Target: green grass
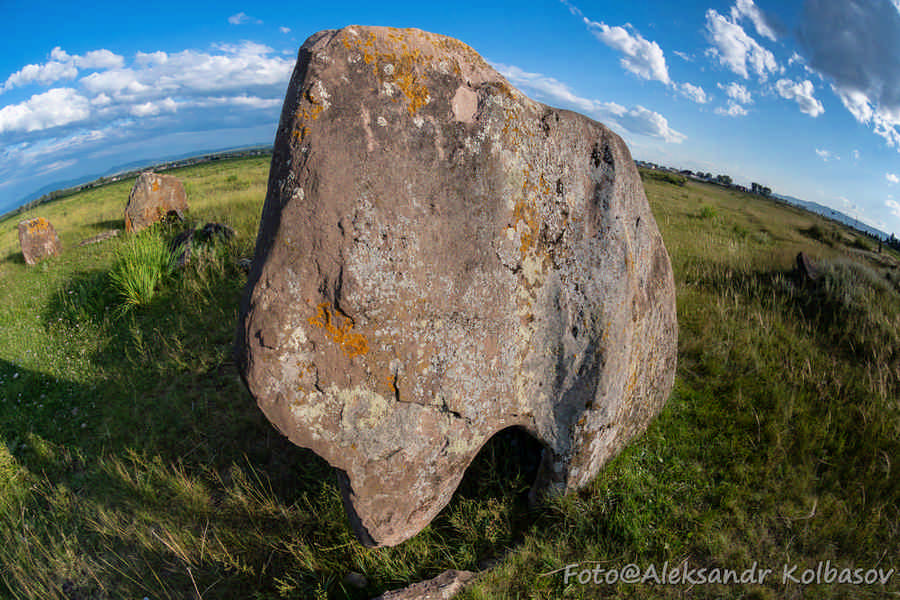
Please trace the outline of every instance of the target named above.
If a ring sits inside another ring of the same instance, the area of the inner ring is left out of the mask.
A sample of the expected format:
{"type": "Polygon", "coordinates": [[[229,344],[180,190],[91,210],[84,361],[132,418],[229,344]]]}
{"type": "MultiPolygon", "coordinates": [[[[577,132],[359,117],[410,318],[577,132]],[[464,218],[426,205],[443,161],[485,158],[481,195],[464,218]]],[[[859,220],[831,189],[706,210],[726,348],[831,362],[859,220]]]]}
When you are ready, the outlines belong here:
{"type": "MultiPolygon", "coordinates": [[[[208,164],[181,170],[190,203],[189,223],[225,222],[238,232],[232,242],[205,248],[189,266],[155,282],[152,302],[120,315],[113,273],[130,242],[127,236],[79,249],[75,243],[109,228],[121,228],[129,183],[111,185],[39,207],[34,214],[50,218],[64,242],[64,255],[26,268],[17,247],[14,219],[0,224],[0,388],[0,597],[39,599],[200,598],[368,598],[452,568],[475,569],[491,560],[498,566],[481,574],[462,598],[878,598],[898,595],[900,574],[885,587],[830,584],[803,586],[781,583],[782,565],[813,566],[826,559],[843,568],[896,567],[900,561],[900,491],[895,463],[900,453],[900,259],[892,252],[877,253],[854,246],[857,236],[810,213],[712,185],[645,180],[646,191],[673,262],[678,295],[679,359],[675,388],[661,415],[585,489],[531,512],[526,501],[537,450],[526,435],[512,431],[496,436],[476,459],[450,505],[419,535],[396,548],[365,550],[349,531],[331,470],[321,459],[286,442],[261,415],[239,378],[230,354],[239,300],[246,279],[236,260],[251,256],[266,184],[267,158],[208,164]],[[748,569],[753,562],[776,571],[763,585],[565,584],[561,568],[587,561],[609,568],[683,563],[700,568],[748,569]],[[819,261],[821,277],[804,283],[790,273],[799,250],[819,261]],[[366,575],[369,586],[359,591],[341,583],[350,570],[366,575]]],[[[176,230],[162,228],[158,235],[169,241],[176,230]]]]}

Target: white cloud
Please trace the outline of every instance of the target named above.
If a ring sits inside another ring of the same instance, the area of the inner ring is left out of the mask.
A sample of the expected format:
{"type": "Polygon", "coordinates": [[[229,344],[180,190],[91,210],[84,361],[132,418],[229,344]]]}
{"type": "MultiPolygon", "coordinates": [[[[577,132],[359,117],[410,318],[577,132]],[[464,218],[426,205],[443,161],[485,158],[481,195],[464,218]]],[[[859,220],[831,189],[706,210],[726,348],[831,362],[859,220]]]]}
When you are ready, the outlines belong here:
{"type": "Polygon", "coordinates": [[[163,100],[155,102],[148,102],[136,105],[131,107],[130,112],[135,116],[140,117],[155,116],[163,112],[175,112],[178,107],[177,103],[171,98],[167,98],[163,100]]]}
{"type": "Polygon", "coordinates": [[[683,60],[687,61],[688,62],[693,62],[693,58],[689,55],[683,52],[679,51],[675,50],[677,51],[673,51],[674,54],[683,60]]]}
{"type": "Polygon", "coordinates": [[[892,199],[890,199],[885,202],[885,205],[889,208],[892,215],[896,217],[900,218],[900,203],[892,199]]]}
{"type": "Polygon", "coordinates": [[[678,88],[681,94],[693,101],[700,104],[704,104],[709,101],[709,97],[703,89],[702,87],[693,85],[686,82],[679,85],[678,88]]]}
{"type": "Polygon", "coordinates": [[[228,22],[233,25],[252,24],[256,24],[258,25],[264,23],[260,20],[250,16],[243,12],[237,13],[228,17],[228,22]]]}
{"type": "Polygon", "coordinates": [[[663,51],[657,43],[645,39],[629,25],[625,28],[618,26],[611,27],[601,22],[595,22],[583,17],[583,21],[594,36],[607,45],[623,54],[620,62],[623,68],[646,80],[656,80],[666,84],[670,83],[669,76],[663,51]]]}
{"type": "Polygon", "coordinates": [[[279,26],[279,30],[282,34],[286,34],[290,33],[291,29],[289,27],[281,26],[280,28],[279,26]]]}
{"type": "Polygon", "coordinates": [[[813,117],[817,117],[824,112],[824,108],[821,102],[814,97],[814,87],[811,81],[807,80],[800,82],[796,82],[786,79],[781,79],[776,82],[775,87],[780,96],[787,99],[796,101],[802,112],[813,117]]]}
{"type": "Polygon", "coordinates": [[[824,149],[820,149],[816,148],[815,151],[818,156],[824,161],[827,162],[830,160],[840,160],[840,156],[837,155],[829,151],[824,149]]]}
{"type": "Polygon", "coordinates": [[[720,63],[747,80],[751,71],[757,75],[760,80],[766,80],[768,73],[780,73],[782,69],[777,63],[773,54],[763,47],[746,33],[743,28],[719,13],[713,9],[709,9],[706,14],[706,27],[708,38],[714,46],[706,52],[717,59],[720,63]]]}
{"type": "Polygon", "coordinates": [[[2,86],[2,91],[34,83],[48,85],[63,80],[70,80],[78,77],[79,69],[94,70],[121,67],[124,63],[124,58],[105,49],[90,51],[83,56],[75,55],[70,55],[60,47],[55,47],[51,52],[49,61],[42,64],[30,64],[9,76],[2,86]]]}
{"type": "Polygon", "coordinates": [[[633,133],[662,139],[670,143],[680,143],[687,137],[670,127],[664,116],[639,105],[629,108],[613,102],[603,102],[578,96],[565,84],[551,77],[538,73],[529,73],[515,66],[496,63],[492,65],[514,85],[536,92],[538,97],[552,103],[571,106],[600,120],[612,128],[618,127],[633,133]]]}
{"type": "Polygon", "coordinates": [[[135,61],[137,65],[144,66],[153,64],[164,65],[168,60],[168,54],[162,51],[158,51],[150,53],[146,53],[139,51],[136,54],[135,61]]]}
{"type": "Polygon", "coordinates": [[[859,160],[860,156],[860,151],[859,153],[858,149],[853,149],[851,153],[853,160],[859,160]]]}
{"type": "Polygon", "coordinates": [[[71,88],[54,88],[42,94],[32,96],[29,100],[16,104],[8,105],[0,109],[0,134],[12,132],[31,132],[44,130],[86,120],[90,115],[90,105],[88,99],[81,95],[71,88]]]}
{"type": "Polygon", "coordinates": [[[744,86],[735,82],[732,82],[726,86],[720,83],[717,84],[717,87],[725,92],[728,97],[732,99],[737,103],[742,104],[749,104],[753,103],[752,95],[748,89],[744,86]]]}
{"type": "Polygon", "coordinates": [[[737,0],[736,4],[731,10],[732,19],[736,23],[740,18],[745,17],[749,18],[754,25],[756,30],[759,35],[772,41],[776,41],[776,36],[774,31],[759,8],[754,4],[753,0],[737,0]]]}
{"type": "Polygon", "coordinates": [[[900,176],[899,178],[896,174],[890,173],[886,173],[886,178],[888,182],[892,184],[896,184],[900,183],[900,176]]]}
{"type": "Polygon", "coordinates": [[[726,109],[721,107],[715,108],[715,113],[724,116],[730,116],[734,117],[745,116],[748,114],[747,110],[733,99],[729,99],[727,104],[728,108],[726,109]]]}

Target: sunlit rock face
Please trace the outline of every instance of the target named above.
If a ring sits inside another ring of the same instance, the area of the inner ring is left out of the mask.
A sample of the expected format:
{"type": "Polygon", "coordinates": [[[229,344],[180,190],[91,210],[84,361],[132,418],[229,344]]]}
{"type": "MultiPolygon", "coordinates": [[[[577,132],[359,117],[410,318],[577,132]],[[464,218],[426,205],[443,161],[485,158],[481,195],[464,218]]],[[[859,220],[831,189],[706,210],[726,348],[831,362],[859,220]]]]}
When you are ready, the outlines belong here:
{"type": "Polygon", "coordinates": [[[314,34],[302,47],[283,107],[253,264],[239,320],[236,355],[248,387],[271,422],[297,445],[314,450],[338,470],[348,514],[359,539],[369,546],[395,545],[418,533],[447,504],[471,460],[495,432],[521,425],[546,446],[534,492],[561,492],[583,487],[628,440],[644,430],[666,400],[674,379],[677,329],[671,265],[628,150],[619,136],[587,117],[534,102],[513,87],[472,49],[457,40],[412,29],[351,27],[314,34]]]}

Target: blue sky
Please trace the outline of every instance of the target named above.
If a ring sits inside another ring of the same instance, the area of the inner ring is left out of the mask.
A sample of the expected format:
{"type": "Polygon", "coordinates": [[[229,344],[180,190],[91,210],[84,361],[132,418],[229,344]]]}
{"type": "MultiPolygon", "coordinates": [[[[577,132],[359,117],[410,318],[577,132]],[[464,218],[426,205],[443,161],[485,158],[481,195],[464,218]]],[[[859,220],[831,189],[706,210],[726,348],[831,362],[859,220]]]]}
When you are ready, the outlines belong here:
{"type": "Polygon", "coordinates": [[[300,44],[315,31],[353,24],[415,27],[452,36],[470,44],[524,92],[546,103],[582,112],[608,125],[627,140],[635,158],[698,170],[729,174],[739,183],[761,182],[779,192],[835,207],[887,232],[900,232],[900,0],[807,0],[787,3],[771,0],[603,2],[571,0],[534,2],[360,3],[351,1],[316,3],[255,2],[55,3],[0,1],[0,214],[47,184],[99,174],[124,163],[241,145],[272,143],[285,90],[300,44]]]}

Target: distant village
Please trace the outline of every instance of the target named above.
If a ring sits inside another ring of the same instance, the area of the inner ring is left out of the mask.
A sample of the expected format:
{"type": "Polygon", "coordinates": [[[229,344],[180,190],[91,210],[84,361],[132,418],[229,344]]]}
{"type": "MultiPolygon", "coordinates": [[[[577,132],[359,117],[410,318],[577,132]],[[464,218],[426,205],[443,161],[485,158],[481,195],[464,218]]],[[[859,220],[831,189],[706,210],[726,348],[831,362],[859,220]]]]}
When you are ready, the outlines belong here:
{"type": "Polygon", "coordinates": [[[755,194],[767,197],[772,197],[772,192],[771,188],[755,182],[752,183],[750,188],[740,185],[734,184],[732,178],[728,175],[722,174],[714,175],[708,172],[696,172],[689,170],[679,170],[649,162],[639,160],[635,162],[638,167],[646,169],[665,172],[680,175],[693,180],[716,184],[743,192],[755,194]]]}

